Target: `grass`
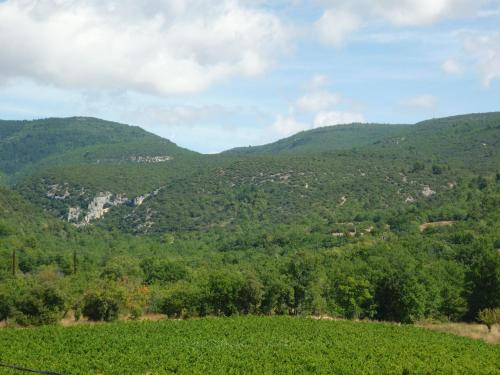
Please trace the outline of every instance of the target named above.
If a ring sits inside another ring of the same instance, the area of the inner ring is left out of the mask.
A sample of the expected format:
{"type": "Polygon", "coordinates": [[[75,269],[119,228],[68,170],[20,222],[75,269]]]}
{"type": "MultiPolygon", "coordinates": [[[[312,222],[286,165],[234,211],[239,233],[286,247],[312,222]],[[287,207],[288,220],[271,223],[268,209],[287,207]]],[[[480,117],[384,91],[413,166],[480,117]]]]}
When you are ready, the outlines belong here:
{"type": "MultiPolygon", "coordinates": [[[[389,324],[315,320],[304,318],[276,317],[238,317],[220,319],[212,318],[183,321],[168,321],[120,322],[102,325],[53,326],[25,329],[8,328],[0,330],[0,361],[32,368],[63,372],[69,374],[167,374],[171,373],[192,374],[381,374],[500,374],[500,346],[443,333],[434,332],[417,327],[389,324]]],[[[4,374],[15,374],[4,370],[4,374]]]]}
{"type": "Polygon", "coordinates": [[[419,323],[419,326],[436,331],[449,333],[470,338],[483,340],[491,344],[500,344],[500,326],[498,325],[493,326],[491,332],[489,332],[487,326],[483,324],[467,323],[424,323],[419,323]]]}

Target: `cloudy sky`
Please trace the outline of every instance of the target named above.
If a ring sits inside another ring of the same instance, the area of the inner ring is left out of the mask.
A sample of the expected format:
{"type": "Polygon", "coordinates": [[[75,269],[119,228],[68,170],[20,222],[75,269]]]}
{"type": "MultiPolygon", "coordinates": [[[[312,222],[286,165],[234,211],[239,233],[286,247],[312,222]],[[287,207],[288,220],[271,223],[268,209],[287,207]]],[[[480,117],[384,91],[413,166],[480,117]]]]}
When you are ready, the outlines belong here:
{"type": "Polygon", "coordinates": [[[186,147],[203,152],[216,152],[233,147],[267,143],[303,130],[321,126],[355,122],[411,123],[428,118],[464,113],[500,110],[500,0],[118,0],[0,0],[0,119],[30,119],[57,116],[92,116],[141,126],[186,147]]]}

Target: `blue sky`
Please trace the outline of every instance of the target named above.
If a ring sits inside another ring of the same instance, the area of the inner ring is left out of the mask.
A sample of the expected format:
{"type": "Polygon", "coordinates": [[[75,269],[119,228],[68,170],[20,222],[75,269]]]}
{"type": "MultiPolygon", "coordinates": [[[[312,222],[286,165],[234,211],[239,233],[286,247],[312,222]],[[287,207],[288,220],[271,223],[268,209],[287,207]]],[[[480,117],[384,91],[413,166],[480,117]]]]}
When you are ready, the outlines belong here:
{"type": "Polygon", "coordinates": [[[182,0],[8,0],[0,2],[0,119],[27,119],[78,115],[97,117],[137,125],[191,149],[211,153],[238,146],[263,144],[314,127],[355,122],[412,123],[429,118],[464,113],[500,110],[500,0],[320,0],[316,1],[182,0]]]}

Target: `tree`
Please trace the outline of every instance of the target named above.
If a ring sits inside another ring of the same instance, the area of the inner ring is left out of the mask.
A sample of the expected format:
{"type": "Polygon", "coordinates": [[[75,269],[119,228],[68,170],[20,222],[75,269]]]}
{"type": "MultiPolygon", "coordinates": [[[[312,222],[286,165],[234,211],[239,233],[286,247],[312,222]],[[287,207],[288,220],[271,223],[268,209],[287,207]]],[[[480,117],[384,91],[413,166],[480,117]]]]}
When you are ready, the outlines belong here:
{"type": "Polygon", "coordinates": [[[467,316],[468,320],[475,320],[480,310],[491,308],[495,308],[500,306],[500,255],[493,249],[488,249],[485,244],[480,243],[474,246],[475,251],[475,255],[466,278],[468,286],[468,300],[469,310],[467,316]]]}
{"type": "Polygon", "coordinates": [[[406,267],[402,269],[395,270],[382,278],[376,285],[375,295],[375,299],[377,306],[376,318],[382,320],[403,322],[404,323],[412,323],[424,317],[425,307],[425,293],[424,286],[420,283],[415,275],[414,271],[406,267]]]}
{"type": "Polygon", "coordinates": [[[491,332],[492,326],[500,323],[500,308],[493,308],[489,309],[484,309],[479,312],[478,317],[480,322],[484,323],[487,327],[489,332],[491,332]]]}
{"type": "Polygon", "coordinates": [[[332,292],[335,303],[341,308],[341,314],[347,319],[372,318],[375,312],[374,306],[372,286],[369,281],[362,277],[347,276],[347,277],[334,280],[332,287],[332,292]]]}
{"type": "Polygon", "coordinates": [[[160,304],[160,311],[169,317],[182,318],[201,315],[200,306],[201,303],[199,290],[192,284],[185,281],[180,281],[170,286],[164,293],[162,302],[160,304]]]}
{"type": "Polygon", "coordinates": [[[17,289],[13,299],[13,307],[11,313],[17,323],[21,325],[32,325],[55,324],[61,319],[66,309],[67,298],[56,286],[49,283],[38,283],[34,280],[30,280],[26,286],[17,282],[17,289]]]}
{"type": "Polygon", "coordinates": [[[93,321],[113,321],[117,319],[124,306],[126,299],[125,291],[115,285],[106,285],[106,287],[101,289],[89,291],[84,295],[82,312],[84,316],[93,321]]]}
{"type": "Polygon", "coordinates": [[[293,306],[295,314],[299,314],[312,309],[312,302],[311,287],[316,280],[318,279],[319,275],[317,271],[317,261],[315,257],[302,252],[301,252],[294,255],[288,264],[286,271],[293,289],[293,306]]]}
{"type": "Polygon", "coordinates": [[[243,314],[256,313],[262,301],[262,285],[255,275],[254,273],[247,273],[244,277],[244,281],[239,292],[239,305],[243,314]]]}
{"type": "Polygon", "coordinates": [[[239,309],[240,296],[240,292],[244,284],[244,279],[240,272],[221,271],[217,271],[210,274],[208,280],[207,302],[209,306],[216,315],[220,315],[229,316],[237,313],[239,309]]]}
{"type": "Polygon", "coordinates": [[[142,279],[143,273],[138,261],[136,258],[129,256],[120,256],[112,258],[107,262],[105,267],[101,275],[104,278],[115,281],[123,280],[128,279],[142,279]]]}

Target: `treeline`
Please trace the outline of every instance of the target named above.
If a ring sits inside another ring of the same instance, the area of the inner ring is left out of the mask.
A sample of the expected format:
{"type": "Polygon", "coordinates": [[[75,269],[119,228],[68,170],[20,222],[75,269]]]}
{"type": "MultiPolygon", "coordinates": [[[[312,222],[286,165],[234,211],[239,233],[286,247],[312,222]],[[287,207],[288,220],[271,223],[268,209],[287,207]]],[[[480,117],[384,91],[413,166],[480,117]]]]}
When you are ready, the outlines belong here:
{"type": "Polygon", "coordinates": [[[184,318],[210,315],[225,316],[244,314],[285,315],[328,315],[351,319],[374,319],[411,323],[422,319],[459,320],[475,320],[482,309],[500,307],[500,258],[492,243],[480,238],[469,232],[456,232],[450,238],[451,242],[429,240],[425,237],[411,236],[405,239],[349,246],[316,252],[306,251],[279,257],[266,256],[261,254],[245,260],[245,254],[229,253],[218,262],[204,263],[201,258],[194,265],[191,261],[154,257],[139,259],[126,255],[110,258],[99,271],[71,274],[66,276],[54,267],[43,267],[34,274],[22,274],[15,277],[7,277],[0,285],[0,320],[8,319],[21,325],[54,324],[65,316],[86,317],[91,320],[113,320],[121,316],[138,317],[144,313],[161,313],[173,318],[184,318]]]}

